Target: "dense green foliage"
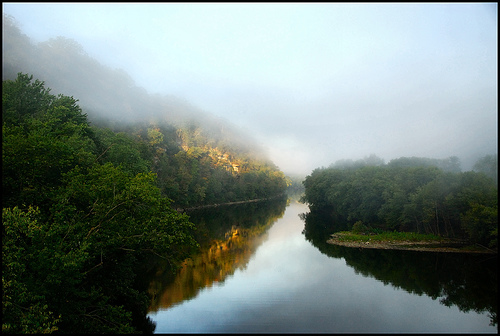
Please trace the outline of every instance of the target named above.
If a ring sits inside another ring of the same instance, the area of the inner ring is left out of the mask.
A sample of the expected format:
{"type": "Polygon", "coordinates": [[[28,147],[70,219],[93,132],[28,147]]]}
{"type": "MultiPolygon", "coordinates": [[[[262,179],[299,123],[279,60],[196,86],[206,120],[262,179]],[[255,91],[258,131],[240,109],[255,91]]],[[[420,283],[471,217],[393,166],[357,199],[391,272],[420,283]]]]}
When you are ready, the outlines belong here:
{"type": "Polygon", "coordinates": [[[261,157],[244,146],[230,143],[230,139],[219,138],[195,121],[176,127],[164,122],[155,121],[129,124],[114,123],[104,130],[98,129],[93,132],[100,135],[101,160],[113,160],[138,172],[142,169],[150,169],[158,175],[158,186],[164,195],[173,200],[175,208],[186,208],[204,205],[273,197],[285,193],[287,186],[287,177],[271,162],[261,157]]]}
{"type": "Polygon", "coordinates": [[[145,290],[139,284],[138,273],[161,258],[174,269],[198,246],[193,236],[195,228],[187,216],[175,211],[172,202],[179,206],[267,197],[283,193],[286,187],[284,175],[272,164],[230,154],[228,150],[211,147],[208,138],[200,136],[201,129],[177,129],[167,125],[136,124],[120,130],[91,125],[74,98],[62,95],[52,95],[42,82],[20,73],[16,80],[3,81],[2,110],[2,180],[3,202],[2,255],[3,269],[2,332],[13,333],[57,332],[106,333],[132,333],[153,328],[145,317],[149,300],[145,290]]]}
{"type": "MultiPolygon", "coordinates": [[[[401,158],[390,161],[387,165],[378,161],[376,166],[369,162],[345,163],[315,170],[304,180],[305,194],[301,201],[309,203],[310,211],[329,215],[332,219],[332,227],[351,230],[355,224],[379,230],[413,232],[466,239],[493,248],[497,248],[498,220],[497,216],[498,202],[498,192],[496,180],[480,171],[458,172],[456,159],[436,160],[421,158],[401,158]]],[[[496,157],[480,161],[482,169],[496,175],[496,157]]]]}
{"type": "Polygon", "coordinates": [[[147,136],[155,149],[153,160],[154,164],[153,169],[158,175],[161,189],[180,206],[184,207],[272,197],[284,193],[287,187],[285,175],[270,162],[253,157],[251,153],[231,150],[229,146],[222,141],[210,141],[209,137],[203,133],[203,129],[199,126],[190,125],[189,127],[179,129],[175,134],[169,133],[164,127],[148,128],[147,136]],[[169,150],[176,149],[166,145],[169,143],[178,143],[180,148],[173,155],[169,155],[169,150]],[[175,142],[171,140],[173,136],[176,136],[175,142]]]}

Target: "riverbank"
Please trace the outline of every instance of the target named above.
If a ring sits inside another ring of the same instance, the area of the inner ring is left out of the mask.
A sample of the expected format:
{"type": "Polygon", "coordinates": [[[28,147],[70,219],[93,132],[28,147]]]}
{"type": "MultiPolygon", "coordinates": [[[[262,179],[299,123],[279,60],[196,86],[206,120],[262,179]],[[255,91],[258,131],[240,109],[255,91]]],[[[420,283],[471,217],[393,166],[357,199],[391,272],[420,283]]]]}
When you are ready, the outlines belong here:
{"type": "Polygon", "coordinates": [[[402,250],[435,252],[475,253],[497,254],[496,250],[489,249],[483,246],[475,245],[467,245],[466,242],[449,239],[414,241],[406,240],[381,240],[372,238],[368,235],[354,235],[348,232],[337,232],[339,233],[332,234],[330,239],[327,240],[327,243],[340,246],[359,248],[379,249],[402,250]],[[355,236],[358,240],[353,240],[355,236]]]}
{"type": "Polygon", "coordinates": [[[279,195],[271,197],[265,198],[253,199],[240,201],[236,201],[223,203],[213,204],[201,205],[193,207],[185,208],[177,208],[176,211],[181,213],[183,212],[207,208],[212,208],[222,206],[240,204],[250,203],[257,202],[266,201],[278,198],[279,197],[283,197],[284,195],[283,194],[279,194],[279,195]]]}

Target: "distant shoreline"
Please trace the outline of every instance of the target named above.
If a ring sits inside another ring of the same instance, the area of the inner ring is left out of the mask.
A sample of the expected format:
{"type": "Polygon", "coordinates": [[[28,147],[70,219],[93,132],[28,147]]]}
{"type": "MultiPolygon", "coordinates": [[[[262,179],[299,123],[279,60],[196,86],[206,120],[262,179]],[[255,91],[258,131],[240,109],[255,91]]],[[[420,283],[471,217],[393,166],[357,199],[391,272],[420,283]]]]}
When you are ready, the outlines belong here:
{"type": "Polygon", "coordinates": [[[183,212],[187,211],[200,209],[205,208],[210,208],[228,205],[242,204],[246,203],[250,203],[269,200],[283,196],[283,194],[281,194],[276,196],[272,197],[256,199],[247,200],[230,202],[214,204],[203,205],[187,208],[177,208],[176,211],[179,212],[183,212]]]}

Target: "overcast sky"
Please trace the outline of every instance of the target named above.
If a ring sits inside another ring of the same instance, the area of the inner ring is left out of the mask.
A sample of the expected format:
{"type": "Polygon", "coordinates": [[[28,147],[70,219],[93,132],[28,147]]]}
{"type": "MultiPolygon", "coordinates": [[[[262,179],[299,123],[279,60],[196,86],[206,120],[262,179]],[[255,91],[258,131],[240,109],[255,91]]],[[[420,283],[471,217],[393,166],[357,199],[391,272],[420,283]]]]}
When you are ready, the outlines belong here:
{"type": "Polygon", "coordinates": [[[151,93],[173,94],[212,114],[222,117],[246,129],[265,145],[273,161],[286,173],[310,174],[311,170],[344,159],[356,160],[374,154],[387,161],[404,156],[419,156],[435,158],[459,157],[466,166],[468,160],[497,152],[498,77],[497,4],[457,3],[432,4],[242,3],[143,3],[3,3],[3,11],[16,19],[22,32],[38,43],[59,36],[75,39],[88,54],[103,64],[124,70],[141,86],[151,93]]]}

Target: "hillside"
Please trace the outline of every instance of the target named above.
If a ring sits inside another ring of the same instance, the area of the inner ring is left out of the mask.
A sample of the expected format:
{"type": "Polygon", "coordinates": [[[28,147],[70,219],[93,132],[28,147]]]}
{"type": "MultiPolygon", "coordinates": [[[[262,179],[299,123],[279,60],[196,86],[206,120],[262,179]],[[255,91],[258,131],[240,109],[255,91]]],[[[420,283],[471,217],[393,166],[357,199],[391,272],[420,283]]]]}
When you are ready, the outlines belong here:
{"type": "MultiPolygon", "coordinates": [[[[149,168],[158,174],[158,182],[163,193],[176,202],[176,206],[181,207],[267,197],[283,192],[286,187],[285,176],[267,157],[256,141],[242,130],[193,106],[177,97],[165,95],[152,95],[136,85],[132,79],[122,70],[109,68],[88,55],[77,42],[63,37],[58,37],[36,44],[17,27],[13,18],[3,16],[3,80],[15,80],[18,73],[28,74],[45,83],[52,93],[75,97],[92,126],[105,128],[143,146],[142,159],[148,162],[149,168]]],[[[116,135],[109,135],[102,145],[103,158],[117,156],[116,135]]],[[[127,165],[126,158],[122,155],[122,163],[127,165]]]]}

